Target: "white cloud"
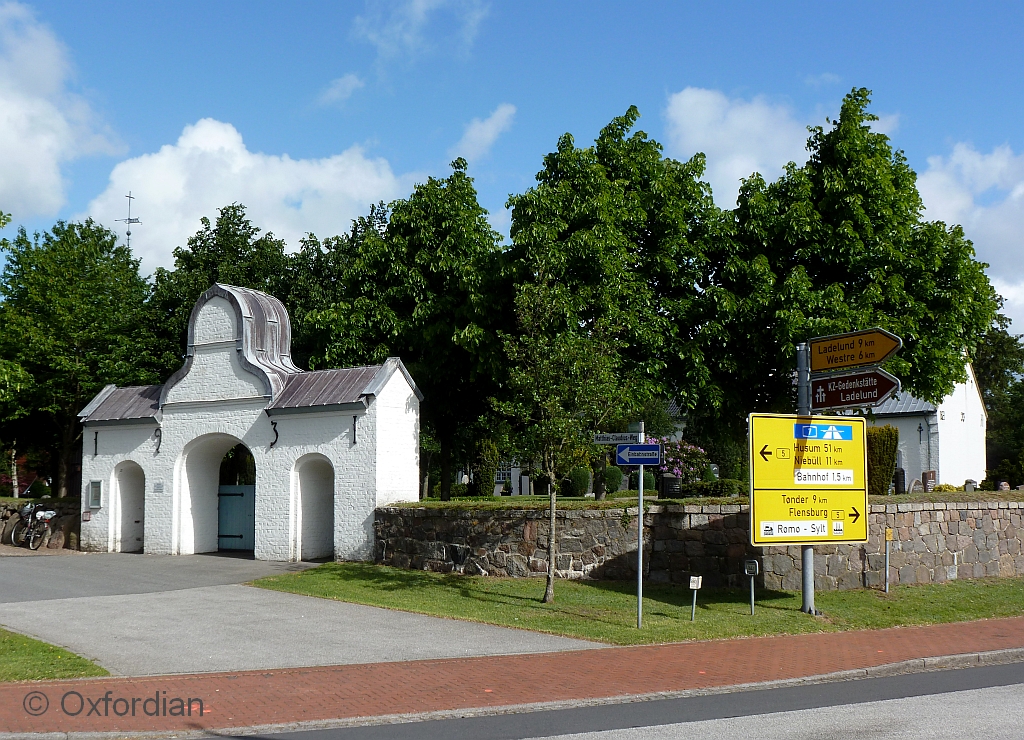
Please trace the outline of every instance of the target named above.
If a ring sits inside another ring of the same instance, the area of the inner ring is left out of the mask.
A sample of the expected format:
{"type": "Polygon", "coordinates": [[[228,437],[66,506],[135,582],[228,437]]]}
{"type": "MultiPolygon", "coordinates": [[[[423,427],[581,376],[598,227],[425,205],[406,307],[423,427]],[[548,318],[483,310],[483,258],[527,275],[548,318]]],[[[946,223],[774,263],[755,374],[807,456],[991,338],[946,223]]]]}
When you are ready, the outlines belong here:
{"type": "Polygon", "coordinates": [[[928,218],[962,225],[968,238],[973,241],[979,258],[991,265],[989,272],[997,289],[1007,299],[1006,312],[1015,319],[1018,330],[1024,330],[1024,210],[1024,154],[1015,154],[1008,145],[996,147],[988,154],[977,151],[970,143],[956,143],[948,156],[929,157],[927,170],[919,176],[918,183],[928,218]]]}
{"type": "Polygon", "coordinates": [[[413,55],[434,47],[427,37],[442,38],[446,44],[465,51],[473,44],[481,22],[488,13],[488,5],[480,0],[377,0],[367,3],[367,12],[355,18],[354,27],[356,33],[377,47],[379,58],[384,60],[405,55],[413,55]]]}
{"type": "Polygon", "coordinates": [[[349,73],[330,82],[326,89],[322,92],[318,99],[319,105],[331,105],[341,103],[348,99],[357,90],[363,87],[365,83],[355,73],[349,73]]]}
{"type": "Polygon", "coordinates": [[[337,155],[320,159],[293,159],[286,155],[271,155],[248,151],[239,132],[230,124],[207,118],[185,127],[177,143],[163,146],[159,151],[125,160],[114,167],[107,189],[88,205],[87,214],[108,225],[125,216],[125,195],[130,189],[135,197],[133,212],[143,222],[132,230],[132,249],[142,258],[144,271],[173,264],[172,249],[186,244],[188,237],[198,231],[201,216],[216,217],[219,208],[237,201],[245,205],[254,224],[285,239],[294,250],[300,237],[310,230],[322,237],[347,231],[352,219],[366,212],[371,203],[406,195],[413,185],[412,175],[396,176],[385,159],[369,159],[360,147],[354,146],[337,155]]]}
{"type": "Polygon", "coordinates": [[[788,161],[805,162],[807,158],[805,147],[807,137],[806,124],[799,122],[788,107],[771,103],[761,95],[749,100],[727,98],[721,91],[689,87],[670,96],[665,114],[668,122],[669,152],[678,158],[687,159],[697,152],[705,152],[707,159],[706,179],[712,186],[716,202],[723,207],[734,207],[741,179],[757,171],[770,181],[778,177],[788,161]]]}
{"type": "Polygon", "coordinates": [[[64,46],[46,26],[37,21],[29,8],[18,3],[0,4],[0,166],[0,209],[10,212],[19,220],[34,216],[54,215],[65,203],[65,183],[61,170],[62,164],[84,155],[115,150],[112,136],[97,124],[94,113],[83,99],[67,89],[72,67],[64,46]]]}
{"type": "Polygon", "coordinates": [[[486,155],[499,136],[511,127],[517,108],[513,105],[504,102],[496,108],[488,118],[484,119],[475,118],[468,124],[462,137],[458,143],[449,149],[449,156],[455,157],[461,156],[470,161],[475,161],[486,155]]]}
{"type": "Polygon", "coordinates": [[[811,75],[805,78],[805,83],[812,87],[818,88],[837,84],[842,80],[839,76],[833,73],[826,72],[816,75],[811,75]]]}

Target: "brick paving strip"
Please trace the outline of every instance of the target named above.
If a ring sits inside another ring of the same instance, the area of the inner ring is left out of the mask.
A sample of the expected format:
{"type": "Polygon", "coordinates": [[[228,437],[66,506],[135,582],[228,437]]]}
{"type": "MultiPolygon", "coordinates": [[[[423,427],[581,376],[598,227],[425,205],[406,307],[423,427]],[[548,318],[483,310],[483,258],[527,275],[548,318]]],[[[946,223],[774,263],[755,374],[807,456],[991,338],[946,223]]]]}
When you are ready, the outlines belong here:
{"type": "Polygon", "coordinates": [[[1024,617],[914,627],[724,640],[523,655],[383,663],[262,671],[135,678],[110,678],[0,684],[0,734],[56,732],[161,732],[285,725],[400,715],[416,715],[463,710],[487,711],[509,706],[565,702],[590,702],[606,698],[718,689],[731,686],[790,680],[873,668],[907,661],[1024,648],[1024,617]],[[173,716],[193,698],[192,716],[173,716]]]}

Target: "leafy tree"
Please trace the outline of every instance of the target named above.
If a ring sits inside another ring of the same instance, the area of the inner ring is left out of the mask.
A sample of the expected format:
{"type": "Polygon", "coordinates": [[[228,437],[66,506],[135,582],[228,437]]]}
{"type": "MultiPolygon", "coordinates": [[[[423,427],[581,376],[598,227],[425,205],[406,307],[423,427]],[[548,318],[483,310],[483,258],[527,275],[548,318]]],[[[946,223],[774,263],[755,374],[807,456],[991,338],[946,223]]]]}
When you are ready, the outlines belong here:
{"type": "MultiPolygon", "coordinates": [[[[501,377],[501,347],[492,328],[508,312],[499,248],[500,236],[490,227],[465,164],[461,158],[452,162],[452,174],[446,179],[431,178],[417,186],[409,198],[371,209],[370,216],[356,220],[349,235],[322,242],[308,237],[299,258],[299,276],[324,266],[331,283],[300,309],[303,336],[318,334],[311,362],[321,366],[383,361],[388,355],[401,356],[425,396],[420,415],[424,430],[439,443],[441,498],[449,498],[453,460],[468,458],[479,418],[489,410],[488,399],[494,392],[495,379],[501,377]]],[[[297,281],[313,282],[315,277],[301,277],[297,281]]]]}
{"type": "Polygon", "coordinates": [[[149,320],[158,334],[161,347],[160,360],[163,378],[179,368],[186,350],[188,323],[192,308],[200,295],[217,282],[260,290],[283,300],[290,294],[291,259],[285,253],[285,243],[270,233],[262,234],[247,217],[245,207],[239,203],[220,208],[215,225],[206,217],[201,218],[201,229],[187,241],[187,247],[174,249],[175,270],[157,268],[153,277],[153,292],[149,304],[149,320]]]}
{"type": "Polygon", "coordinates": [[[829,128],[813,127],[808,142],[809,160],[803,167],[790,163],[781,179],[768,185],[758,173],[743,182],[735,212],[735,239],[718,243],[724,248],[713,256],[714,285],[710,291],[719,313],[713,318],[720,340],[719,351],[706,357],[718,398],[690,418],[695,429],[728,427],[736,440],[744,433],[743,417],[752,410],[792,410],[795,392],[792,381],[795,344],[811,337],[881,325],[904,339],[904,350],[887,364],[902,379],[907,392],[937,402],[964,378],[964,357],[971,355],[994,317],[996,296],[961,227],[925,221],[915,175],[900,151],[893,151],[886,136],[871,129],[876,117],[868,112],[869,90],[855,89],[845,97],[839,118],[829,128]]]}
{"type": "Polygon", "coordinates": [[[81,429],[76,414],[108,383],[126,384],[154,382],[153,339],[142,316],[150,287],[139,274],[139,263],[125,246],[119,246],[115,234],[90,220],[82,223],[58,222],[50,231],[30,237],[22,228],[13,240],[1,244],[7,258],[0,279],[0,354],[7,362],[8,386],[15,415],[31,410],[38,431],[55,451],[58,496],[67,496],[81,429]]]}
{"type": "Polygon", "coordinates": [[[556,151],[546,156],[535,187],[511,199],[513,245],[507,257],[515,284],[515,329],[501,334],[510,366],[508,383],[494,406],[513,423],[512,443],[520,459],[534,462],[545,482],[551,499],[546,603],[554,599],[556,480],[571,469],[590,462],[598,452],[590,440],[593,431],[630,420],[661,391],[663,337],[670,332],[671,317],[659,311],[653,268],[676,235],[659,238],[671,230],[655,211],[664,204],[644,194],[661,184],[670,190],[673,184],[658,147],[641,132],[625,138],[639,114],[632,107],[625,117],[616,119],[603,130],[594,147],[577,148],[571,135],[561,136],[556,151]]]}
{"type": "Polygon", "coordinates": [[[1024,483],[1024,335],[1010,334],[1009,319],[999,314],[977,349],[973,365],[988,413],[987,438],[987,478],[994,483],[1005,480],[1014,486],[1024,483]]]}

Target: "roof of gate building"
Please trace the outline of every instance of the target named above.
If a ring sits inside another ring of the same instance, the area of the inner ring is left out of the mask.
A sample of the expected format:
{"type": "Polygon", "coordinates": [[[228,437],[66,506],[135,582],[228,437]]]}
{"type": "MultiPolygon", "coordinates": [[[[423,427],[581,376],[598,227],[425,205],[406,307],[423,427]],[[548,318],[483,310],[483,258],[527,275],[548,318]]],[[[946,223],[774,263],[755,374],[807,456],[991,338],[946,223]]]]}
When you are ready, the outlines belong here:
{"type": "MultiPolygon", "coordinates": [[[[422,395],[399,358],[389,358],[384,364],[368,366],[301,372],[290,375],[284,388],[267,408],[268,412],[283,412],[291,409],[326,410],[330,408],[362,401],[368,396],[377,395],[394,372],[402,372],[418,397],[422,399],[422,395]]],[[[159,400],[163,385],[119,387],[108,385],[80,412],[79,417],[83,423],[140,421],[155,418],[160,410],[159,400]]]]}
{"type": "Polygon", "coordinates": [[[83,422],[143,420],[155,417],[159,410],[159,401],[162,385],[118,387],[109,384],[78,414],[83,422]]]}
{"type": "Polygon", "coordinates": [[[255,290],[216,283],[197,300],[190,317],[186,363],[162,385],[125,387],[107,386],[78,414],[82,422],[125,422],[158,419],[170,390],[187,376],[192,367],[197,347],[220,346],[234,341],[239,369],[259,379],[265,389],[263,397],[269,399],[268,412],[282,412],[288,409],[321,410],[361,402],[366,405],[366,398],[377,395],[395,372],[401,372],[416,395],[422,400],[422,395],[400,359],[393,357],[378,365],[311,371],[303,371],[291,362],[291,323],[286,308],[277,298],[255,290]],[[234,310],[232,340],[219,335],[212,343],[208,335],[197,335],[197,324],[204,306],[214,299],[225,299],[234,310]]]}

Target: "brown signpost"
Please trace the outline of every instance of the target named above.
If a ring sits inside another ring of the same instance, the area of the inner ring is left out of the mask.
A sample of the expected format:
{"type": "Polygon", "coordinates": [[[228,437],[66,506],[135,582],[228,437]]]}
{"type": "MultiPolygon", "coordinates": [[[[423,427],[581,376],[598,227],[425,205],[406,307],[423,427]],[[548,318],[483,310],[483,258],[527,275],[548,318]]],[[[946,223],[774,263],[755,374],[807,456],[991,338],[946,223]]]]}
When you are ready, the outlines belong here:
{"type": "Polygon", "coordinates": [[[866,330],[811,339],[809,343],[811,365],[810,369],[812,373],[833,371],[879,365],[892,356],[903,346],[900,338],[880,328],[866,330]]]}
{"type": "Polygon", "coordinates": [[[885,371],[878,369],[871,369],[852,373],[840,374],[836,373],[811,378],[811,410],[816,411],[827,409],[858,408],[878,405],[901,389],[900,381],[885,371]]]}

